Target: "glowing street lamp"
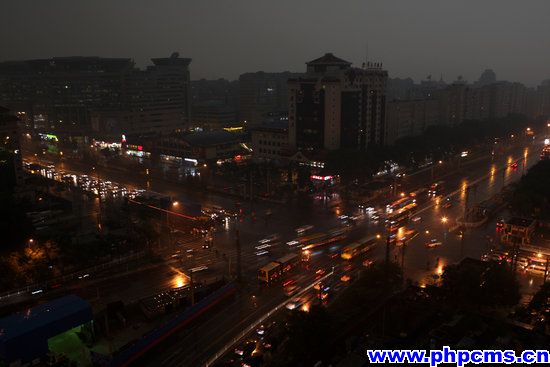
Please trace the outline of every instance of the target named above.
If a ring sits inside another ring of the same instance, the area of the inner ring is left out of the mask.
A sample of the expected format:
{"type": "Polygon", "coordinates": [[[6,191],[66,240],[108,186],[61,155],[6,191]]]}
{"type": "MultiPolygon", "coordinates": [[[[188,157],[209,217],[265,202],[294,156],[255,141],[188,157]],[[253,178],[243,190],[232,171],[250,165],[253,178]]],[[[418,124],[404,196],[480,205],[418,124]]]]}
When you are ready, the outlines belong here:
{"type": "Polygon", "coordinates": [[[172,206],[176,207],[179,206],[179,202],[178,201],[174,201],[172,204],[172,206]]]}
{"type": "Polygon", "coordinates": [[[441,218],[441,222],[444,224],[446,224],[448,222],[448,218],[445,216],[441,218]]]}

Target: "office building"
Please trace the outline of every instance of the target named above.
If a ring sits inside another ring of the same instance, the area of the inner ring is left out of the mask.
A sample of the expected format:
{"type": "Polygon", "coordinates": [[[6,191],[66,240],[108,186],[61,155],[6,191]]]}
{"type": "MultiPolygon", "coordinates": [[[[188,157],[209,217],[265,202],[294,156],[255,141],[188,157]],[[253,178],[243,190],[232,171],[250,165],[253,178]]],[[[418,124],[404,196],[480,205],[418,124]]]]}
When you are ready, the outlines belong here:
{"type": "Polygon", "coordinates": [[[299,150],[336,150],[344,147],[348,149],[365,149],[372,146],[385,144],[386,129],[385,122],[386,87],[387,73],[379,63],[368,63],[362,68],[353,68],[351,63],[328,53],[323,56],[307,63],[307,72],[305,76],[289,80],[289,146],[299,150]]]}
{"type": "Polygon", "coordinates": [[[387,133],[386,142],[389,146],[393,144],[398,140],[410,136],[416,136],[421,134],[429,127],[439,124],[439,118],[438,101],[434,99],[418,99],[416,100],[404,100],[406,101],[395,100],[387,103],[386,108],[387,133]]]}
{"type": "Polygon", "coordinates": [[[5,191],[11,191],[17,185],[23,183],[22,157],[19,137],[18,118],[10,112],[7,108],[0,106],[0,192],[5,191]]]}
{"type": "Polygon", "coordinates": [[[255,160],[270,161],[280,161],[285,153],[288,151],[288,121],[284,122],[273,122],[256,126],[250,129],[251,141],[251,145],[253,152],[253,157],[255,160]]]}
{"type": "Polygon", "coordinates": [[[190,117],[190,85],[189,64],[192,59],[182,58],[175,52],[171,57],[152,59],[153,65],[144,70],[137,69],[130,58],[71,57],[55,57],[50,59],[32,60],[0,63],[0,102],[15,111],[24,113],[33,127],[41,131],[75,135],[114,136],[121,134],[134,135],[160,134],[184,128],[190,117]]]}
{"type": "Polygon", "coordinates": [[[239,78],[239,102],[240,120],[248,125],[256,125],[261,124],[270,113],[281,112],[288,113],[288,91],[287,82],[289,79],[298,77],[303,74],[287,72],[273,73],[261,72],[241,74],[239,78]]]}

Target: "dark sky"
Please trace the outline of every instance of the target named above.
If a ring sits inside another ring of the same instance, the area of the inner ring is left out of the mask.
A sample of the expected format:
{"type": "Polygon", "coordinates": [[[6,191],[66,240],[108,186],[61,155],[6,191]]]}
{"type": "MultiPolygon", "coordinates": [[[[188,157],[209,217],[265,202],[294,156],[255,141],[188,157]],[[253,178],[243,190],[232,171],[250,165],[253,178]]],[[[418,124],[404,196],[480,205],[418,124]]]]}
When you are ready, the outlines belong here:
{"type": "Polygon", "coordinates": [[[448,82],[462,74],[467,81],[475,80],[485,68],[494,68],[498,78],[536,85],[542,80],[550,77],[550,0],[156,0],[3,0],[0,15],[0,60],[5,60],[80,55],[132,57],[140,67],[146,65],[150,57],[167,56],[178,50],[180,55],[193,58],[191,71],[193,79],[223,77],[232,79],[246,71],[304,71],[304,62],[330,51],[359,66],[365,57],[365,46],[368,41],[369,59],[382,62],[392,77],[411,77],[418,80],[430,74],[438,78],[441,73],[448,82]]]}

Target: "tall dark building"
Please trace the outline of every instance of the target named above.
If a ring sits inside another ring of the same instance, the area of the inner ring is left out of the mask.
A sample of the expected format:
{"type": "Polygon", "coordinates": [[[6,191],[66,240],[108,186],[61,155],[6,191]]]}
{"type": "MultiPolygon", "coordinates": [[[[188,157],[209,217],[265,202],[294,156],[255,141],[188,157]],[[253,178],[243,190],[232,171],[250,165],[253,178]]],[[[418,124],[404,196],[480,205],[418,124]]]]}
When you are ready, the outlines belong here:
{"type": "Polygon", "coordinates": [[[190,127],[199,127],[205,129],[217,129],[225,127],[234,126],[238,125],[239,81],[229,81],[225,79],[210,80],[202,79],[191,82],[192,100],[192,116],[190,122],[190,127]]]}
{"type": "Polygon", "coordinates": [[[323,56],[307,63],[307,74],[303,77],[289,80],[289,138],[290,146],[302,150],[311,150],[322,149],[333,150],[342,148],[355,149],[365,149],[370,146],[385,144],[386,127],[385,122],[386,89],[387,73],[379,63],[368,63],[362,68],[353,68],[349,62],[328,53],[323,56]]]}
{"type": "Polygon", "coordinates": [[[289,72],[273,73],[260,72],[242,74],[239,78],[239,91],[240,97],[239,102],[240,120],[249,125],[256,125],[262,123],[266,117],[271,113],[288,112],[288,91],[287,82],[289,79],[298,77],[303,74],[289,72]]]}
{"type": "Polygon", "coordinates": [[[0,63],[0,102],[16,112],[24,112],[30,124],[40,130],[82,135],[87,134],[112,135],[123,133],[130,135],[154,132],[161,133],[183,128],[190,115],[189,58],[180,58],[176,52],[170,58],[152,58],[153,65],[144,70],[137,69],[131,59],[124,58],[76,57],[56,57],[49,59],[7,62],[0,63]]]}
{"type": "Polygon", "coordinates": [[[76,57],[55,57],[48,59],[8,62],[0,62],[0,102],[14,111],[25,112],[31,122],[35,127],[46,130],[75,131],[90,128],[90,112],[95,108],[120,108],[122,102],[123,86],[124,77],[133,70],[133,63],[130,59],[122,58],[76,57]]]}
{"type": "Polygon", "coordinates": [[[493,84],[497,82],[496,75],[496,73],[491,69],[486,69],[481,75],[477,82],[476,81],[475,85],[480,87],[493,84]]]}
{"type": "Polygon", "coordinates": [[[10,112],[7,108],[0,106],[0,192],[10,191],[18,184],[22,182],[23,178],[21,149],[19,139],[18,118],[10,112]]]}
{"type": "Polygon", "coordinates": [[[166,134],[184,129],[190,119],[191,107],[190,78],[189,65],[192,59],[186,58],[180,58],[178,53],[173,53],[169,58],[152,58],[153,65],[144,70],[135,69],[124,75],[122,87],[121,103],[119,108],[97,108],[92,113],[92,130],[97,134],[105,136],[115,136],[123,134],[127,136],[145,136],[166,134]]]}

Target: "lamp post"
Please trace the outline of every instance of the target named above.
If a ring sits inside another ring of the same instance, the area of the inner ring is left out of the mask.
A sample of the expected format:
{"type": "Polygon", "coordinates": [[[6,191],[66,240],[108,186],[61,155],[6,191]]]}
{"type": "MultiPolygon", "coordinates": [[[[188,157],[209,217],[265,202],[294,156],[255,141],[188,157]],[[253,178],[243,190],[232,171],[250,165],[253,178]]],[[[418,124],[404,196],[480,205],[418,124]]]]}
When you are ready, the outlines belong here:
{"type": "Polygon", "coordinates": [[[446,241],[447,235],[447,224],[449,220],[447,216],[443,216],[441,219],[441,223],[443,224],[443,237],[446,241]]]}

